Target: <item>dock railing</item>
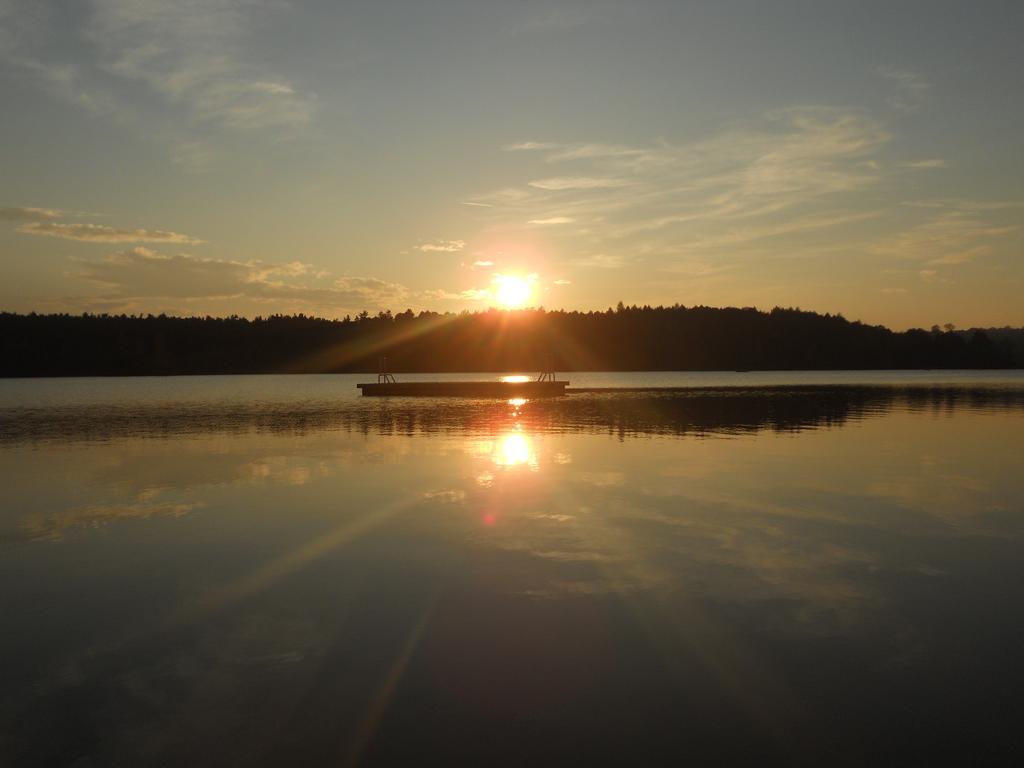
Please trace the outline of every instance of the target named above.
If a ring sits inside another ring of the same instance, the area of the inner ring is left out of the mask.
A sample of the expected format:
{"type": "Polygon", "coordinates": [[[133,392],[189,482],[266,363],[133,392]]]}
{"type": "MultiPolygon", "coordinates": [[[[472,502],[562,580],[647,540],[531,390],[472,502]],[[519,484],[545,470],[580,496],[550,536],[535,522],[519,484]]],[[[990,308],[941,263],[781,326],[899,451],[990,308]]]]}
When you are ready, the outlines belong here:
{"type": "Polygon", "coordinates": [[[387,356],[380,356],[378,360],[378,368],[377,383],[395,383],[395,377],[388,371],[387,356]]]}
{"type": "Polygon", "coordinates": [[[548,381],[552,382],[556,381],[556,375],[554,371],[554,363],[552,355],[547,355],[544,362],[544,367],[537,380],[539,382],[543,382],[548,381]]]}

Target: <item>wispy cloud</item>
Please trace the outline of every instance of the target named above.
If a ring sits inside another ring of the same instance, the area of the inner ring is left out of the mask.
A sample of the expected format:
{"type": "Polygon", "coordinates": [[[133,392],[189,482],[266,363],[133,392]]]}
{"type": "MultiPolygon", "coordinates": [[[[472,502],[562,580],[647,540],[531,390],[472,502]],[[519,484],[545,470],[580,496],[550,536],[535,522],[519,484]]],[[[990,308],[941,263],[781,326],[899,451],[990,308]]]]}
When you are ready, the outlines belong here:
{"type": "Polygon", "coordinates": [[[571,223],[575,221],[573,218],[565,216],[555,216],[551,217],[534,219],[529,220],[528,224],[543,225],[555,225],[571,223]]]}
{"type": "Polygon", "coordinates": [[[94,0],[76,5],[73,15],[59,0],[4,0],[0,5],[0,61],[12,74],[36,83],[55,97],[135,130],[144,138],[166,148],[174,161],[188,171],[206,171],[214,155],[211,139],[217,130],[269,132],[276,139],[294,135],[313,118],[317,96],[266,65],[255,40],[268,19],[285,6],[268,0],[183,0],[175,3],[156,0],[94,0]]]}
{"type": "Polygon", "coordinates": [[[616,269],[624,267],[627,262],[622,256],[616,255],[594,254],[573,258],[568,262],[571,266],[582,267],[591,267],[605,269],[616,269]]]}
{"type": "Polygon", "coordinates": [[[279,308],[310,307],[329,314],[366,308],[381,308],[406,300],[411,293],[402,285],[372,277],[350,276],[331,278],[300,262],[274,264],[205,258],[185,253],[165,254],[143,247],[135,247],[98,260],[76,260],[71,276],[100,286],[105,292],[101,298],[113,304],[130,305],[145,299],[180,300],[182,308],[197,300],[242,299],[279,308]]]}
{"type": "Polygon", "coordinates": [[[633,162],[642,161],[649,156],[649,150],[627,146],[598,143],[579,143],[559,146],[556,151],[548,155],[547,159],[551,162],[605,158],[629,159],[633,162]]]}
{"type": "Polygon", "coordinates": [[[975,210],[943,206],[933,212],[923,221],[896,233],[880,239],[869,246],[869,252],[901,259],[918,261],[930,266],[964,264],[991,253],[995,242],[1020,230],[1018,225],[997,223],[980,217],[975,210]]]}
{"type": "Polygon", "coordinates": [[[88,76],[90,70],[87,63],[76,59],[73,51],[75,41],[62,34],[59,26],[54,20],[61,17],[65,9],[54,3],[43,0],[1,0],[0,5],[0,61],[11,76],[21,76],[29,79],[41,89],[55,97],[94,113],[120,117],[121,109],[105,85],[88,76]]]}
{"type": "Polygon", "coordinates": [[[482,268],[494,266],[494,262],[489,260],[477,260],[472,263],[472,267],[482,268]]]}
{"type": "Polygon", "coordinates": [[[266,71],[249,52],[247,42],[261,18],[273,12],[273,5],[259,0],[187,0],[175,3],[117,0],[96,0],[83,34],[99,54],[95,63],[105,73],[117,78],[143,83],[168,102],[183,106],[194,120],[240,129],[295,126],[310,121],[314,97],[302,94],[282,76],[266,71]]]}
{"type": "Polygon", "coordinates": [[[569,190],[602,189],[621,187],[629,183],[626,179],[583,177],[557,177],[530,181],[529,186],[539,189],[556,191],[569,190]]]}
{"type": "Polygon", "coordinates": [[[889,132],[878,122],[860,111],[815,107],[774,111],[706,139],[678,145],[663,140],[639,146],[605,143],[562,143],[531,141],[505,148],[536,154],[546,165],[560,165],[573,172],[535,178],[518,187],[507,186],[475,198],[494,207],[481,215],[500,226],[574,221],[579,227],[552,227],[550,236],[560,238],[564,249],[586,248],[590,253],[616,254],[566,259],[566,265],[612,268],[655,253],[662,262],[676,258],[691,262],[694,251],[715,248],[733,254],[759,239],[824,233],[879,214],[877,210],[864,210],[861,192],[892,174],[874,159],[891,138],[889,132]]]}
{"type": "Polygon", "coordinates": [[[440,240],[438,241],[423,243],[414,247],[421,252],[441,252],[452,253],[461,251],[465,247],[466,242],[462,240],[440,240]]]}
{"type": "Polygon", "coordinates": [[[187,254],[166,255],[144,247],[135,247],[112,255],[100,260],[76,260],[77,270],[70,275],[103,285],[112,291],[112,295],[123,297],[220,297],[240,295],[252,278],[253,270],[249,265],[239,262],[203,258],[187,254]]]}
{"type": "Polygon", "coordinates": [[[62,212],[54,209],[30,207],[8,207],[6,208],[0,208],[0,220],[23,223],[52,221],[62,216],[62,212]]]}
{"type": "Polygon", "coordinates": [[[732,247],[766,239],[818,230],[829,230],[837,227],[878,217],[880,211],[848,212],[835,211],[809,215],[785,217],[755,226],[739,226],[714,235],[695,238],[694,240],[678,246],[677,252],[697,251],[706,252],[712,250],[732,247]]]}
{"type": "Polygon", "coordinates": [[[664,271],[673,274],[693,278],[699,278],[711,276],[735,269],[737,265],[729,264],[714,263],[704,260],[692,260],[675,262],[664,269],[664,271]]]}
{"type": "Polygon", "coordinates": [[[877,70],[879,75],[884,78],[891,84],[893,91],[886,101],[894,108],[899,111],[909,113],[917,111],[924,103],[932,87],[931,83],[923,76],[918,73],[905,69],[886,67],[882,67],[877,70]]]}
{"type": "Polygon", "coordinates": [[[267,282],[277,278],[286,277],[296,277],[308,275],[314,273],[313,266],[299,261],[295,261],[282,264],[268,264],[264,265],[256,264],[254,270],[250,275],[250,279],[254,281],[267,282]]]}
{"type": "Polygon", "coordinates": [[[154,229],[134,229],[113,227],[108,225],[78,222],[63,222],[58,219],[85,215],[80,213],[71,213],[56,209],[36,207],[0,207],[0,220],[19,224],[16,229],[17,233],[85,242],[110,243],[160,243],[193,245],[205,242],[197,238],[172,231],[154,229]]]}
{"type": "Polygon", "coordinates": [[[147,229],[123,229],[110,226],[87,223],[63,223],[51,221],[30,221],[16,228],[18,232],[24,234],[51,237],[84,242],[123,243],[141,242],[154,243],[199,244],[202,240],[183,234],[171,231],[147,229]]]}
{"type": "Polygon", "coordinates": [[[943,159],[936,158],[934,159],[925,159],[903,163],[903,167],[913,169],[919,169],[923,170],[930,169],[940,169],[946,167],[946,161],[943,159]]]}
{"type": "Polygon", "coordinates": [[[286,83],[269,81],[257,81],[249,84],[249,88],[254,91],[274,95],[292,95],[296,93],[294,88],[286,83]]]}
{"type": "Polygon", "coordinates": [[[504,151],[531,151],[553,149],[559,145],[547,142],[525,141],[525,142],[510,144],[503,147],[504,151]]]}

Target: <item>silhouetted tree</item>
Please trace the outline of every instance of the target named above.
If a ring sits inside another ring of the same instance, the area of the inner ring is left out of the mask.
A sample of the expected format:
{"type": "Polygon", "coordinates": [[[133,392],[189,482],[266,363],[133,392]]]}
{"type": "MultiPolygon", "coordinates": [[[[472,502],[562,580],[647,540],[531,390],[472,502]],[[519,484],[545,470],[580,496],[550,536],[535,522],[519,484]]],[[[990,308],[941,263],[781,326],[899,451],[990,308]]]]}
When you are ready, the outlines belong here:
{"type": "Polygon", "coordinates": [[[392,369],[399,372],[539,370],[551,355],[557,370],[721,370],[923,368],[999,368],[1024,366],[1024,329],[912,330],[900,333],[840,317],[777,307],[768,312],[747,308],[625,306],[621,301],[614,309],[595,312],[529,310],[446,313],[428,312],[360,312],[355,319],[328,320],[302,315],[241,318],[93,315],[0,313],[0,376],[128,375],[290,372],[373,372],[379,355],[387,355],[392,369]]]}

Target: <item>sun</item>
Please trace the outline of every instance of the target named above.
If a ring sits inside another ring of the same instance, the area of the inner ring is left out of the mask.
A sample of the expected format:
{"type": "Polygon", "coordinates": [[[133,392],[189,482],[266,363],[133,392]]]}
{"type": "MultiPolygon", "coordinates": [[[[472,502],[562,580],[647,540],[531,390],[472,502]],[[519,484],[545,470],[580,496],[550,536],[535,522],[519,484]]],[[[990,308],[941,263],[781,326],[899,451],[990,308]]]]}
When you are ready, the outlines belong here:
{"type": "Polygon", "coordinates": [[[495,287],[493,292],[495,300],[503,307],[509,309],[521,308],[527,305],[533,293],[533,284],[536,279],[536,275],[521,276],[496,274],[494,278],[495,287]]]}

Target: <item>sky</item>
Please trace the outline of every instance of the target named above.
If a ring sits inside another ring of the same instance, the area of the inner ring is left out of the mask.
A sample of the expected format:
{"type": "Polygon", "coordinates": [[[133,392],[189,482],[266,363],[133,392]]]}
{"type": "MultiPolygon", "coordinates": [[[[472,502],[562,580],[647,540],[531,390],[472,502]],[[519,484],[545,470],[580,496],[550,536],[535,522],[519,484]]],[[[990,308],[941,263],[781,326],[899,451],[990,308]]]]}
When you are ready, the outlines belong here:
{"type": "Polygon", "coordinates": [[[442,2],[234,0],[0,0],[0,310],[255,316],[298,312],[333,317],[380,309],[454,311],[515,304],[585,310],[627,305],[794,306],[901,329],[953,322],[957,327],[1024,325],[1024,2],[760,2],[442,2]]]}

